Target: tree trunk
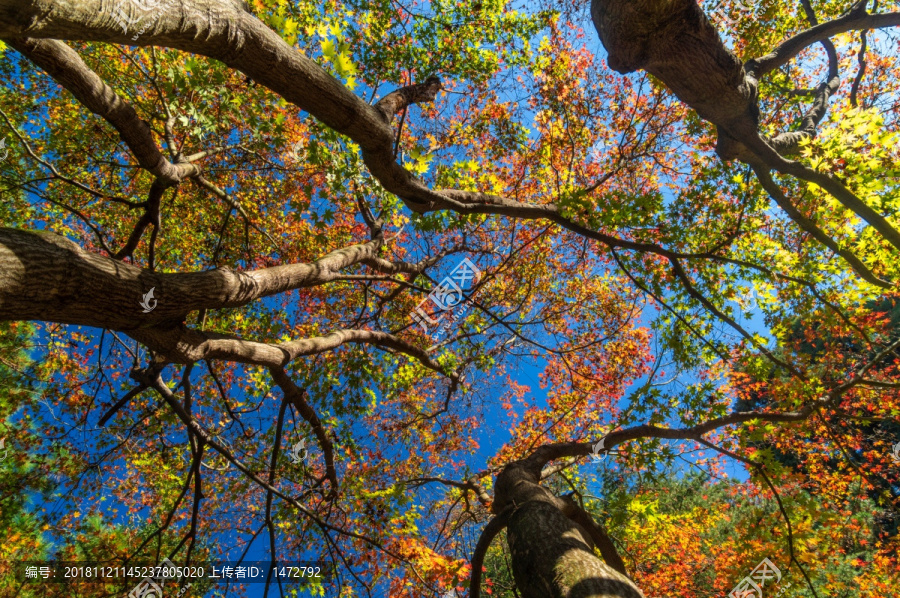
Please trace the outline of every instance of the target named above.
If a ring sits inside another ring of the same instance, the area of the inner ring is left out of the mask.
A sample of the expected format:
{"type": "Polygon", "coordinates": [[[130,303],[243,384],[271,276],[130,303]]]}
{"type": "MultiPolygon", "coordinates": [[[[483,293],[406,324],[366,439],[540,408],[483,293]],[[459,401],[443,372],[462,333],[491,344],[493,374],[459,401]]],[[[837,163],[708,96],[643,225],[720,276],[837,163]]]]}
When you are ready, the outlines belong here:
{"type": "Polygon", "coordinates": [[[507,526],[507,539],[511,554],[513,574],[517,587],[524,598],[643,598],[643,594],[625,574],[622,563],[605,533],[591,521],[585,520],[586,514],[571,502],[555,496],[540,485],[540,467],[527,460],[510,464],[497,477],[493,510],[499,514],[508,508],[512,509],[507,526]],[[595,544],[601,551],[607,563],[594,553],[595,544]],[[580,519],[584,525],[577,523],[574,519],[580,519]]]}

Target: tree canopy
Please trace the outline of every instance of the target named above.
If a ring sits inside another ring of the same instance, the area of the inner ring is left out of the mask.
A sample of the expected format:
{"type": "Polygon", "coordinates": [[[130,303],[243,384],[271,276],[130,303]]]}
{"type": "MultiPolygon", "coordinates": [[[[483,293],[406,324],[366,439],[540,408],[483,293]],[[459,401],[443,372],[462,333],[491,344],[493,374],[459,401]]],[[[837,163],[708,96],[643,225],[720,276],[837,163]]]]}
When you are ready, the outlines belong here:
{"type": "MultiPolygon", "coordinates": [[[[302,585],[231,584],[232,595],[595,597],[808,596],[887,597],[900,582],[900,142],[900,2],[891,1],[501,0],[248,0],[0,0],[0,524],[0,584],[18,596],[121,595],[134,585],[115,581],[41,585],[20,575],[25,560],[195,563],[248,560],[327,562],[328,576],[302,585]]],[[[227,596],[224,586],[182,579],[177,595],[227,596]]]]}

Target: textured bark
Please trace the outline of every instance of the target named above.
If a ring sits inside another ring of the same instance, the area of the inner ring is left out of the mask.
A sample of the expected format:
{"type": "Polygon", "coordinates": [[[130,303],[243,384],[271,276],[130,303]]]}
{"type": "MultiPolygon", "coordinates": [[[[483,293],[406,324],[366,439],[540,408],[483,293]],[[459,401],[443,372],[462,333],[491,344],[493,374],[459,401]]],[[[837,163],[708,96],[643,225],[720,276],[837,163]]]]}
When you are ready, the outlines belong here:
{"type": "MultiPolygon", "coordinates": [[[[797,147],[799,139],[815,136],[807,121],[796,134],[767,139],[762,137],[758,129],[757,77],[773,64],[793,56],[803,48],[822,39],[823,31],[840,30],[851,23],[874,22],[866,19],[865,3],[859,3],[851,18],[831,29],[825,23],[797,36],[807,42],[805,47],[788,41],[761,63],[752,60],[750,70],[728,49],[695,0],[592,0],[591,9],[594,24],[609,55],[608,61],[611,68],[623,73],[644,70],[659,78],[675,95],[718,129],[717,153],[725,160],[738,159],[760,169],[775,170],[818,185],[869,224],[896,248],[900,250],[900,233],[886,218],[855,195],[836,178],[785,158],[784,154],[797,147]]],[[[814,107],[809,117],[817,123],[823,117],[828,95],[837,88],[838,80],[830,76],[823,89],[821,105],[814,107]]],[[[883,27],[895,22],[898,14],[876,21],[883,27]]]]}
{"type": "Polygon", "coordinates": [[[643,598],[643,594],[627,576],[594,554],[591,531],[564,514],[572,510],[567,501],[553,495],[540,485],[540,464],[532,459],[509,464],[497,477],[493,510],[498,514],[511,507],[507,529],[507,539],[511,555],[513,572],[517,587],[524,598],[643,598]]]}
{"type": "MultiPolygon", "coordinates": [[[[291,264],[243,272],[224,269],[202,272],[165,274],[143,269],[114,259],[87,252],[74,243],[56,234],[0,228],[0,320],[35,320],[96,327],[124,332],[172,362],[185,364],[216,359],[280,368],[297,357],[332,350],[346,343],[365,343],[407,354],[432,370],[449,376],[454,385],[460,378],[436,362],[424,351],[388,333],[368,330],[337,330],[322,336],[272,344],[186,328],[184,321],[189,313],[200,310],[239,307],[257,299],[329,282],[339,278],[341,269],[363,263],[377,266],[391,264],[376,257],[381,239],[336,250],[311,263],[291,264]],[[156,301],[152,311],[145,313],[140,301],[153,288],[156,301]]],[[[416,268],[410,265],[399,264],[400,269],[416,268]]]]}
{"type": "Polygon", "coordinates": [[[422,83],[405,87],[392,92],[376,103],[375,108],[381,112],[388,123],[393,115],[412,104],[433,102],[441,88],[441,80],[435,76],[430,76],[422,83]]]}
{"type": "Polygon", "coordinates": [[[69,240],[51,233],[0,228],[0,320],[35,320],[109,328],[122,331],[178,324],[192,311],[242,306],[256,299],[335,280],[340,269],[374,257],[381,242],[375,241],[338,250],[312,263],[292,264],[238,273],[226,268],[211,271],[167,274],[155,272],[85,251],[69,240]],[[146,314],[140,305],[143,295],[155,288],[156,307],[146,314]]]}
{"type": "MultiPolygon", "coordinates": [[[[591,12],[594,25],[607,52],[609,66],[622,74],[643,70],[656,76],[680,99],[697,112],[700,117],[720,127],[720,152],[725,159],[750,157],[734,143],[746,135],[758,137],[757,79],[789,61],[803,49],[836,34],[857,29],[900,26],[900,13],[867,15],[864,2],[843,17],[813,27],[787,40],[766,56],[748,62],[746,70],[741,60],[725,47],[719,35],[696,0],[592,0],[591,12]]],[[[774,148],[779,150],[788,148],[775,143],[774,148]]],[[[828,85],[836,87],[830,75],[828,85]]]]}
{"type": "MultiPolygon", "coordinates": [[[[531,217],[552,216],[553,210],[466,191],[433,191],[394,160],[393,135],[384,107],[370,106],[303,54],[288,46],[282,39],[237,3],[214,0],[172,1],[126,30],[113,17],[114,2],[103,0],[0,0],[0,38],[51,38],[172,47],[217,59],[251,77],[360,145],[366,165],[380,183],[418,212],[440,209],[531,217]]],[[[718,150],[723,159],[739,159],[817,184],[869,223],[896,247],[900,249],[900,234],[882,217],[833,178],[784,159],[778,152],[778,142],[761,139],[757,129],[756,78],[811,44],[843,31],[900,25],[900,13],[868,15],[862,2],[846,17],[818,25],[788,40],[745,70],[740,60],[727,50],[695,0],[592,0],[592,18],[609,55],[610,65],[622,72],[644,69],[661,79],[675,94],[720,129],[718,150]]],[[[795,135],[783,139],[786,150],[796,146],[795,135]]]]}
{"type": "Polygon", "coordinates": [[[610,67],[622,73],[644,70],[658,77],[683,101],[694,109],[703,118],[717,124],[740,123],[755,128],[755,86],[745,75],[742,62],[724,47],[717,32],[695,0],[593,0],[591,6],[592,18],[601,40],[609,54],[608,61],[610,67]]]}

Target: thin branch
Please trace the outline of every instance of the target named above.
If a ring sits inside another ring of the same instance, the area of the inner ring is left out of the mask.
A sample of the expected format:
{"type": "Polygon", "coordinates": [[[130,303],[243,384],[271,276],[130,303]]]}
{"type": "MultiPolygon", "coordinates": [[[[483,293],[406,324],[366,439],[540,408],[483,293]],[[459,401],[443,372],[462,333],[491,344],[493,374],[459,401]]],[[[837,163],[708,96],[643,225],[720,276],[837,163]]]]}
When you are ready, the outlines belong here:
{"type": "Polygon", "coordinates": [[[866,10],[866,2],[859,2],[852,10],[842,17],[809,28],[783,42],[767,55],[748,61],[745,66],[749,74],[757,79],[787,63],[803,50],[811,45],[839,34],[855,30],[875,29],[900,26],[900,12],[877,14],[869,14],[866,10]]]}
{"type": "Polygon", "coordinates": [[[506,527],[511,516],[515,509],[513,506],[509,506],[499,514],[490,520],[483,530],[476,545],[471,561],[471,566],[470,589],[469,598],[480,598],[481,594],[481,581],[484,559],[492,541],[496,535],[506,527]]]}
{"type": "Polygon", "coordinates": [[[861,84],[866,74],[867,67],[868,63],[866,59],[867,47],[867,40],[868,30],[863,30],[860,35],[860,48],[857,56],[858,66],[858,70],[851,87],[849,99],[850,105],[854,108],[858,108],[858,95],[861,84]]]}
{"type": "Polygon", "coordinates": [[[768,476],[762,464],[740,456],[733,452],[718,446],[701,438],[698,442],[710,448],[746,464],[758,472],[772,492],[787,527],[787,533],[788,546],[791,562],[797,565],[804,577],[810,590],[815,598],[819,597],[806,570],[802,563],[797,559],[794,548],[793,533],[792,525],[790,519],[781,499],[780,495],[768,476]]]}
{"type": "Polygon", "coordinates": [[[314,410],[305,399],[306,391],[297,386],[283,368],[271,367],[270,374],[282,390],[285,400],[294,405],[304,419],[311,427],[323,452],[326,468],[326,477],[331,482],[330,495],[336,495],[339,485],[335,466],[333,445],[328,434],[314,410]]]}
{"type": "Polygon", "coordinates": [[[128,392],[102,415],[98,422],[98,427],[103,427],[109,419],[113,416],[133,398],[148,388],[145,384],[138,384],[128,392]]]}

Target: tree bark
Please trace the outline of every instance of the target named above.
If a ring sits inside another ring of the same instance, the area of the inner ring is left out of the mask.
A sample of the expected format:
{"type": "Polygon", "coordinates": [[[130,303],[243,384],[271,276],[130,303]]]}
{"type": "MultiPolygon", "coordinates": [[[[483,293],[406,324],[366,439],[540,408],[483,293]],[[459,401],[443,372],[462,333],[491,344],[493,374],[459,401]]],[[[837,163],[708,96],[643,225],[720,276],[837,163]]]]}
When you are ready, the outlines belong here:
{"type": "MultiPolygon", "coordinates": [[[[696,111],[699,116],[718,127],[717,152],[723,160],[738,159],[758,169],[773,170],[816,184],[869,224],[900,251],[900,233],[887,218],[858,197],[839,180],[830,174],[817,171],[784,156],[797,146],[799,138],[815,136],[815,128],[804,127],[794,134],[766,138],[759,133],[758,79],[766,68],[800,52],[796,43],[786,42],[772,55],[747,62],[748,68],[728,49],[696,0],[592,0],[591,11],[595,27],[606,50],[610,67],[622,73],[643,70],[657,77],[682,101],[696,111]]],[[[874,20],[865,11],[866,2],[859,4],[832,28],[817,26],[795,37],[813,44],[824,31],[833,31],[869,22],[888,27],[900,21],[900,13],[891,13],[874,20]]],[[[838,86],[836,73],[831,73],[824,89],[830,95],[838,86]]],[[[813,106],[814,121],[818,122],[825,114],[825,105],[813,106]]]]}
{"type": "Polygon", "coordinates": [[[205,272],[159,273],[86,251],[73,242],[53,233],[0,228],[0,320],[33,320],[107,328],[124,331],[174,325],[183,322],[188,313],[202,309],[217,309],[242,306],[254,300],[335,280],[341,268],[366,262],[376,257],[381,241],[374,241],[337,250],[312,263],[299,263],[241,272],[225,268],[205,272]],[[140,301],[152,288],[157,302],[153,310],[145,313],[140,301]]]}
{"type": "MultiPolygon", "coordinates": [[[[513,574],[517,587],[524,598],[644,598],[643,594],[628,577],[595,554],[593,537],[598,536],[565,515],[573,511],[567,501],[552,494],[539,484],[541,463],[532,458],[509,464],[498,476],[495,488],[495,498],[492,509],[499,514],[508,508],[512,509],[507,528],[507,540],[511,554],[513,574]]],[[[610,542],[605,551],[614,550],[610,542]]]]}

